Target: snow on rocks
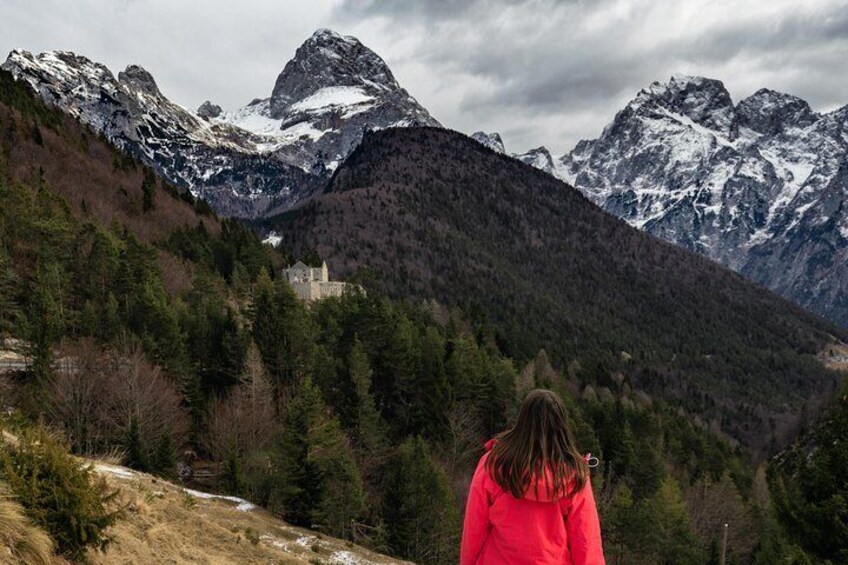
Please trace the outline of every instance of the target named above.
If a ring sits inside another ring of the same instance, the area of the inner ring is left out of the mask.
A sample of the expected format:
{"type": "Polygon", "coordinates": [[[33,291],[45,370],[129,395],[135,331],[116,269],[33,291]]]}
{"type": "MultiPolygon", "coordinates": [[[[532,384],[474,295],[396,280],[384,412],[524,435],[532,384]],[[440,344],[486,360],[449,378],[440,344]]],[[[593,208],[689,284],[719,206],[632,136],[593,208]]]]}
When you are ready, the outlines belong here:
{"type": "Polygon", "coordinates": [[[571,152],[553,160],[553,168],[540,156],[527,154],[517,157],[572,184],[597,204],[636,227],[718,261],[810,309],[843,324],[848,324],[848,307],[840,297],[848,276],[848,248],[843,244],[848,234],[848,220],[842,212],[848,189],[848,141],[843,110],[819,115],[803,99],[763,88],[735,105],[721,81],[675,74],[666,84],[657,82],[644,89],[618,113],[597,139],[580,142],[571,152]]]}

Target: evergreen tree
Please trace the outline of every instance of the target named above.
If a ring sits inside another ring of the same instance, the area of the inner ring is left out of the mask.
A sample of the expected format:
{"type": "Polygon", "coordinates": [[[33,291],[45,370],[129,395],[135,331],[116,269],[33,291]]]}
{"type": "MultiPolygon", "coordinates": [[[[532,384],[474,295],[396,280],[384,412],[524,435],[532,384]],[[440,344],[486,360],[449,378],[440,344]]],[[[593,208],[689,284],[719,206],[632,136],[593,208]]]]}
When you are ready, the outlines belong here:
{"type": "Polygon", "coordinates": [[[283,393],[310,375],[314,352],[316,328],[307,308],[297,298],[288,282],[282,278],[273,283],[267,272],[263,268],[257,280],[252,309],[252,327],[253,337],[259,349],[274,386],[276,398],[281,398],[283,393]]]}
{"type": "Polygon", "coordinates": [[[450,388],[444,363],[445,347],[444,340],[435,327],[427,327],[421,339],[421,353],[420,374],[416,380],[417,388],[412,417],[412,429],[418,430],[428,438],[434,441],[439,441],[446,437],[448,425],[446,415],[446,409],[450,403],[450,388]]]}
{"type": "Polygon", "coordinates": [[[101,335],[100,326],[100,320],[94,304],[90,300],[86,300],[82,310],[80,313],[78,326],[79,334],[85,336],[97,336],[101,335]]]}
{"type": "Polygon", "coordinates": [[[31,289],[27,317],[29,338],[33,360],[33,372],[38,386],[42,387],[46,385],[52,373],[53,345],[61,336],[64,330],[64,308],[62,303],[61,278],[61,269],[58,264],[40,265],[31,289]]]}
{"type": "Polygon", "coordinates": [[[299,525],[319,527],[332,535],[351,536],[351,522],[364,510],[364,495],[362,482],[337,421],[328,411],[323,402],[318,388],[307,378],[285,409],[283,430],[277,450],[278,486],[276,497],[271,506],[282,512],[285,519],[299,525]]]}
{"type": "Polygon", "coordinates": [[[692,529],[691,520],[686,508],[679,485],[673,478],[665,478],[653,496],[640,502],[634,522],[640,526],[641,545],[645,555],[649,556],[651,562],[666,565],[701,564],[705,559],[692,529]]]}
{"type": "Polygon", "coordinates": [[[17,276],[12,267],[10,258],[4,246],[0,245],[0,338],[5,334],[13,334],[18,328],[20,322],[21,310],[16,298],[17,276]]]}
{"type": "Polygon", "coordinates": [[[176,465],[175,451],[172,436],[168,433],[162,433],[157,441],[155,450],[151,462],[151,469],[157,472],[162,473],[167,475],[172,473],[176,465]]]}
{"type": "Polygon", "coordinates": [[[777,458],[768,470],[769,485],[778,518],[791,539],[815,560],[837,563],[848,562],[848,480],[844,471],[848,466],[848,444],[845,440],[848,436],[848,387],[843,389],[836,403],[830,408],[817,426],[777,458]]]}
{"type": "Polygon", "coordinates": [[[149,469],[149,463],[146,449],[143,443],[140,432],[137,418],[132,415],[124,442],[124,448],[126,452],[126,456],[125,461],[126,465],[141,471],[145,471],[149,469]]]}
{"type": "Polygon", "coordinates": [[[459,520],[456,501],[451,493],[445,473],[432,461],[426,442],[420,437],[407,439],[399,448],[387,466],[383,500],[383,516],[388,532],[389,545],[393,553],[417,562],[430,563],[456,563],[459,533],[459,520]]]}
{"type": "Polygon", "coordinates": [[[374,400],[370,389],[373,372],[363,345],[359,338],[355,337],[349,353],[348,363],[350,378],[353,385],[356,398],[356,420],[354,430],[354,436],[357,446],[365,453],[373,455],[380,447],[383,437],[380,427],[380,417],[375,407],[374,400]]]}

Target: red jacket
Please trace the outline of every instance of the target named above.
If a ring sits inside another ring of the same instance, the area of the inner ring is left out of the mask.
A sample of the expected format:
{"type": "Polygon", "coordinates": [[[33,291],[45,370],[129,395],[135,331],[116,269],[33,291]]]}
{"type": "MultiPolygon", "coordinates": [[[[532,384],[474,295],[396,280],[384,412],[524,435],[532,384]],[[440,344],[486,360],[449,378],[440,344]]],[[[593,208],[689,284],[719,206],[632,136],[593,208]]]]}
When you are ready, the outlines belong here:
{"type": "Polygon", "coordinates": [[[539,485],[530,485],[523,498],[517,499],[498,485],[487,472],[485,464],[495,440],[486,443],[487,453],[481,457],[471,484],[465,515],[461,551],[461,565],[535,564],[605,565],[598,515],[590,483],[570,498],[550,499],[547,488],[533,488],[539,485]]]}

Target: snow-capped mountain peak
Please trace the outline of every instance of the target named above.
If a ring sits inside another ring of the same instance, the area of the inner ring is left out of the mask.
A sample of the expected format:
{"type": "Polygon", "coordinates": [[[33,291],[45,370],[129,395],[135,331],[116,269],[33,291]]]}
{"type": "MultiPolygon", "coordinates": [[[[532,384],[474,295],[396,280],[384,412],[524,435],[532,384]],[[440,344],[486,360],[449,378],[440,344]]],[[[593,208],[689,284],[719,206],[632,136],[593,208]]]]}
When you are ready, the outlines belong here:
{"type": "Polygon", "coordinates": [[[497,133],[487,133],[480,131],[471,134],[472,139],[494,151],[501,154],[505,153],[504,145],[500,135],[497,133]]]}
{"type": "Polygon", "coordinates": [[[161,96],[158,86],[150,73],[142,67],[138,65],[128,65],[124,71],[118,74],[118,78],[119,82],[127,84],[129,87],[139,91],[145,92],[150,95],[161,96]]]}
{"type": "Polygon", "coordinates": [[[774,135],[790,127],[799,127],[804,128],[813,124],[820,116],[812,110],[807,102],[795,96],[763,88],[739,102],[736,108],[741,126],[747,127],[758,133],[768,135],[774,135]]]}
{"type": "Polygon", "coordinates": [[[696,124],[716,132],[728,139],[735,139],[737,132],[733,104],[729,93],[722,82],[714,79],[679,74],[675,74],[666,83],[654,82],[648,87],[640,91],[626,108],[634,112],[648,113],[660,109],[686,117],[696,124]]]}
{"type": "Polygon", "coordinates": [[[526,153],[512,155],[517,159],[523,162],[553,175],[554,169],[554,161],[548,149],[543,146],[527,151],[526,153]]]}
{"type": "Polygon", "coordinates": [[[317,31],[301,45],[280,74],[269,97],[255,99],[243,108],[228,113],[208,101],[194,112],[170,101],[159,89],[152,75],[139,65],[130,65],[116,77],[103,65],[67,51],[54,51],[36,55],[20,50],[13,51],[2,66],[18,80],[26,80],[41,97],[98,130],[123,149],[157,168],[167,179],[207,199],[218,212],[228,215],[257,216],[276,208],[288,206],[311,193],[358,144],[365,130],[415,125],[440,126],[416,100],[400,87],[384,60],[356,39],[324,29],[317,31]]]}
{"type": "Polygon", "coordinates": [[[375,53],[354,37],[341,35],[328,29],[319,29],[298,48],[293,59],[287,63],[275,83],[270,100],[270,115],[275,118],[282,118],[291,106],[310,98],[327,88],[344,88],[355,97],[376,94],[381,91],[390,92],[401,90],[387,64],[375,53]]]}
{"type": "MultiPolygon", "coordinates": [[[[598,139],[582,141],[570,152],[554,161],[553,174],[571,183],[603,208],[652,234],[708,256],[747,275],[800,304],[848,325],[848,305],[841,296],[848,276],[848,211],[844,203],[848,190],[848,107],[823,115],[812,110],[808,103],[798,97],[762,88],[735,105],[722,82],[709,78],[675,75],[665,83],[656,82],[641,90],[615,117],[598,139]]],[[[535,166],[548,170],[543,158],[535,166]]]]}
{"type": "Polygon", "coordinates": [[[354,37],[341,35],[326,28],[317,31],[298,48],[293,59],[287,63],[277,79],[270,97],[253,101],[246,106],[233,112],[225,112],[214,119],[215,123],[230,124],[266,138],[267,142],[261,149],[277,154],[308,172],[321,175],[333,170],[359,142],[364,130],[400,126],[425,125],[440,126],[424,108],[398,84],[386,63],[375,53],[354,37]]]}

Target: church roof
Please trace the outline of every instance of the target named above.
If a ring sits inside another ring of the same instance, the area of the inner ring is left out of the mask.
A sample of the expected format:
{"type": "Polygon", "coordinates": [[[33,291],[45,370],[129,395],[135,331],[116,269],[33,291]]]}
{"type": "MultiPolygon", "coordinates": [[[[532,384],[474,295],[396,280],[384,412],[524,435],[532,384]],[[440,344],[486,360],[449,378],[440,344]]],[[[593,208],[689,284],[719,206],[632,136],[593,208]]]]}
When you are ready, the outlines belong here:
{"type": "Polygon", "coordinates": [[[297,261],[291,268],[310,268],[301,261],[297,261]]]}

